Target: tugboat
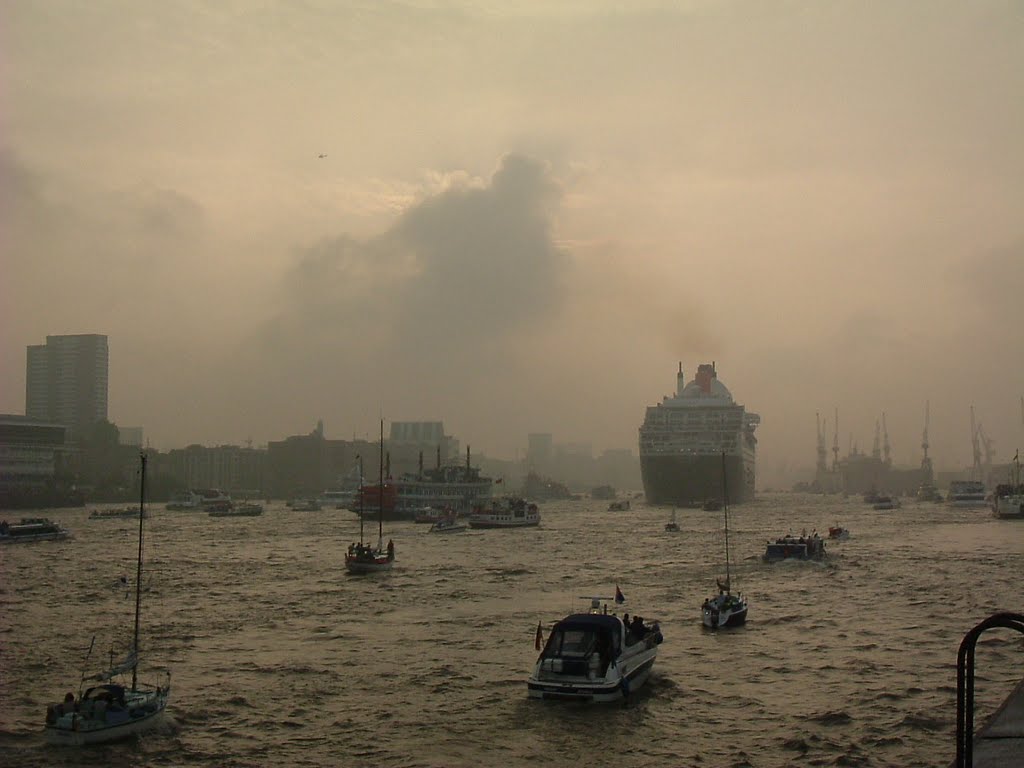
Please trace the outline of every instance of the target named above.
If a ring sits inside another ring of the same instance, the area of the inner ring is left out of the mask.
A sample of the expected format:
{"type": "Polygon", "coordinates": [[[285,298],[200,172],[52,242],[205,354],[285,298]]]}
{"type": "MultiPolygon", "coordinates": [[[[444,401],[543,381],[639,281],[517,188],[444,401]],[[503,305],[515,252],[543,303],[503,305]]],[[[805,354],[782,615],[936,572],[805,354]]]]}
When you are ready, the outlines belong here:
{"type": "MultiPolygon", "coordinates": [[[[538,624],[534,647],[541,652],[528,682],[529,698],[603,702],[622,699],[640,688],[647,681],[663,637],[658,622],[649,623],[637,616],[630,621],[627,613],[622,618],[608,612],[607,597],[590,597],[590,609],[588,613],[571,614],[556,623],[544,643],[542,626],[538,624]]],[[[625,602],[621,592],[616,588],[616,603],[625,602]]]]}

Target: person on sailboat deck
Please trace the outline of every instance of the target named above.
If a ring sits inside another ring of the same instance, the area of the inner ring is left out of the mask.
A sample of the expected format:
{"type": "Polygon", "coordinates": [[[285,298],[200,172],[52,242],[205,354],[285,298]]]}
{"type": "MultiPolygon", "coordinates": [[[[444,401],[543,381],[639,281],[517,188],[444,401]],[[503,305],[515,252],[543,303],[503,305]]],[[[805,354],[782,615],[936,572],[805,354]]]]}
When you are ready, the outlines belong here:
{"type": "Polygon", "coordinates": [[[644,625],[642,617],[635,615],[630,626],[630,630],[635,643],[636,642],[643,639],[647,631],[644,625]]]}
{"type": "Polygon", "coordinates": [[[395,547],[393,542],[390,538],[387,547],[387,556],[389,560],[394,560],[395,554],[395,547]]]}

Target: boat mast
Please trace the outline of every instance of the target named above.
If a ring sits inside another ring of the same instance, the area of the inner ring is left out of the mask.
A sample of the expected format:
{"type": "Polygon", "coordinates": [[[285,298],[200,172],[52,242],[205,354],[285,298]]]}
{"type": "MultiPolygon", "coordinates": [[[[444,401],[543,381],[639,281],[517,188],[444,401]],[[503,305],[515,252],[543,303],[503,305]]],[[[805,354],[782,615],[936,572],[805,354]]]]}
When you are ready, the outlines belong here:
{"type": "Polygon", "coordinates": [[[359,475],[359,509],[360,531],[359,543],[362,544],[364,540],[364,493],[363,468],[361,455],[357,455],[356,458],[358,463],[359,475]]]}
{"type": "Polygon", "coordinates": [[[132,669],[132,690],[136,690],[137,682],[137,671],[139,651],[139,639],[141,596],[141,589],[143,566],[143,530],[145,491],[145,482],[147,457],[144,452],[140,452],[140,495],[139,518],[138,553],[137,561],[135,613],[133,646],[134,662],[132,669]]]}
{"type": "Polygon", "coordinates": [[[725,525],[725,541],[726,569],[727,575],[726,582],[727,594],[731,594],[731,580],[730,567],[729,544],[728,513],[728,502],[726,472],[726,455],[724,451],[722,453],[722,479],[723,505],[725,525]]]}
{"type": "Polygon", "coordinates": [[[384,424],[383,418],[380,421],[380,457],[381,457],[379,473],[379,489],[380,493],[379,500],[379,533],[378,550],[382,547],[383,531],[383,515],[384,493],[384,471],[383,467],[384,457],[384,432],[383,428],[384,424]]]}

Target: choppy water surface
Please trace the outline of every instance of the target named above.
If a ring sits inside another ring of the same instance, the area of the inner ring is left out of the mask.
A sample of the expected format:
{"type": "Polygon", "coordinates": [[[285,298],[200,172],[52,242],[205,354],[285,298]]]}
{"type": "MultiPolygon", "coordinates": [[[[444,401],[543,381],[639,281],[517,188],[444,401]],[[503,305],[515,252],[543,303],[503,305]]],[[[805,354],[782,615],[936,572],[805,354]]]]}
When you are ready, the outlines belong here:
{"type": "MultiPolygon", "coordinates": [[[[358,536],[358,521],[348,511],[297,512],[275,505],[259,518],[214,518],[152,507],[147,526],[144,616],[144,671],[172,670],[173,693],[164,726],[134,741],[76,751],[44,745],[41,730],[45,706],[76,686],[85,652],[96,634],[95,668],[113,640],[129,640],[133,604],[115,584],[122,573],[134,574],[136,528],[132,520],[87,520],[88,510],[51,512],[76,534],[72,540],[0,548],[0,764],[31,766],[118,764],[137,766],[473,766],[481,764],[627,766],[948,765],[954,755],[956,651],[964,632],[995,610],[1022,610],[1019,578],[1024,569],[1024,524],[992,519],[988,512],[911,503],[898,511],[876,512],[854,499],[770,493],[730,511],[735,583],[752,601],[747,627],[713,634],[701,628],[698,609],[722,571],[721,513],[679,510],[680,533],[663,532],[670,511],[634,502],[632,512],[609,512],[606,502],[588,500],[544,504],[541,529],[433,535],[413,523],[387,524],[399,558],[391,574],[356,577],[344,573],[343,549],[358,536]],[[581,705],[527,700],[525,680],[535,660],[534,629],[585,605],[581,595],[612,594],[617,583],[627,597],[626,611],[660,619],[666,637],[649,684],[626,705],[581,705]],[[829,562],[762,564],[765,538],[839,524],[852,530],[850,541],[829,544],[829,562]]],[[[979,716],[995,707],[1020,676],[1021,640],[997,631],[978,647],[979,716]]]]}

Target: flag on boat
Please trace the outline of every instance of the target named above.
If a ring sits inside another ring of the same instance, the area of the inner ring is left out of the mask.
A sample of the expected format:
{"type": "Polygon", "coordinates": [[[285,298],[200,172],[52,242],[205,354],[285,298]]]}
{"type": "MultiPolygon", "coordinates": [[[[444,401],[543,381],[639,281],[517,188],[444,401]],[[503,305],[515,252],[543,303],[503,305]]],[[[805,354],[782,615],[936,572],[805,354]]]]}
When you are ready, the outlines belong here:
{"type": "Polygon", "coordinates": [[[615,604],[621,604],[625,602],[625,598],[623,594],[616,584],[615,595],[615,604]]]}
{"type": "Polygon", "coordinates": [[[542,627],[541,622],[538,622],[535,638],[535,649],[539,651],[541,649],[543,636],[542,631],[542,627]]]}

